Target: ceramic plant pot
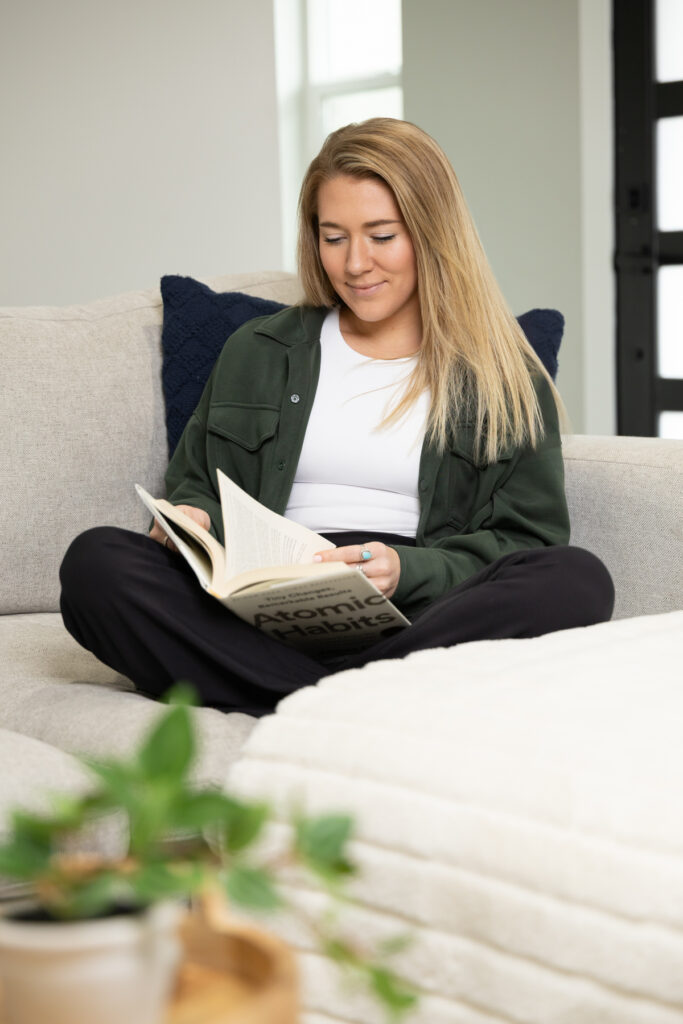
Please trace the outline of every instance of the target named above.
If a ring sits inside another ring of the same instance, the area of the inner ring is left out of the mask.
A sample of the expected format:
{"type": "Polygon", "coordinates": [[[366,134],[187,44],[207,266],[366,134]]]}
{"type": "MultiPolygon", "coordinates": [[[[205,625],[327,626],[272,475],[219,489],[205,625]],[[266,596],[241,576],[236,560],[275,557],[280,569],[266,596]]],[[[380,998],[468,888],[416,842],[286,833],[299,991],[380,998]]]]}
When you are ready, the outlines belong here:
{"type": "Polygon", "coordinates": [[[125,913],[100,919],[69,922],[34,921],[8,916],[0,917],[0,983],[2,990],[2,1024],[160,1024],[164,1020],[181,952],[179,925],[185,910],[179,904],[161,903],[139,913],[125,913]]]}

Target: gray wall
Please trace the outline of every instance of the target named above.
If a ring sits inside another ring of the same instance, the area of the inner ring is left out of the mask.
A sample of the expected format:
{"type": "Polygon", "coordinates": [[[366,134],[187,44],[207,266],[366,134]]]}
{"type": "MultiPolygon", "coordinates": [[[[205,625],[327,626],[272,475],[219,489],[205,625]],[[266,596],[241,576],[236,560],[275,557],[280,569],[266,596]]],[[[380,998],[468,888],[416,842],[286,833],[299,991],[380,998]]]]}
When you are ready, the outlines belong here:
{"type": "MultiPolygon", "coordinates": [[[[278,138],[272,0],[203,0],[196,6],[177,0],[62,0],[33,0],[28,4],[5,4],[0,22],[0,142],[0,305],[63,304],[153,285],[163,273],[213,274],[282,266],[278,138]]],[[[610,0],[403,0],[405,114],[440,140],[459,174],[490,258],[510,304],[517,313],[534,306],[557,306],[568,318],[559,381],[575,430],[602,433],[614,431],[614,367],[611,191],[610,0]]]]}
{"type": "MultiPolygon", "coordinates": [[[[403,0],[405,116],[431,133],[440,142],[455,167],[491,263],[509,303],[516,314],[537,306],[559,308],[567,318],[558,382],[575,431],[612,432],[613,344],[609,312],[611,301],[610,237],[604,238],[604,217],[609,225],[609,157],[602,152],[584,160],[585,140],[595,141],[590,125],[609,108],[609,21],[603,0],[403,0]],[[588,197],[604,216],[599,226],[584,214],[588,197]],[[601,280],[601,292],[585,296],[586,289],[601,280]],[[604,357],[596,361],[594,350],[586,354],[588,346],[599,345],[604,357]],[[597,251],[592,235],[600,227],[603,231],[597,251]],[[598,19],[600,34],[596,44],[592,21],[598,19]],[[591,259],[591,275],[585,272],[586,260],[591,259]],[[586,402],[589,371],[591,402],[586,402]],[[595,324],[601,335],[589,338],[595,324]],[[604,81],[598,74],[604,63],[604,81]],[[592,38],[593,51],[585,45],[592,38]]],[[[605,153],[612,142],[604,139],[605,153]]]]}
{"type": "Polygon", "coordinates": [[[207,274],[280,267],[281,256],[272,0],[202,0],[197,5],[177,0],[60,0],[5,3],[0,21],[0,136],[3,154],[0,169],[0,305],[72,303],[155,284],[163,273],[207,274]]]}

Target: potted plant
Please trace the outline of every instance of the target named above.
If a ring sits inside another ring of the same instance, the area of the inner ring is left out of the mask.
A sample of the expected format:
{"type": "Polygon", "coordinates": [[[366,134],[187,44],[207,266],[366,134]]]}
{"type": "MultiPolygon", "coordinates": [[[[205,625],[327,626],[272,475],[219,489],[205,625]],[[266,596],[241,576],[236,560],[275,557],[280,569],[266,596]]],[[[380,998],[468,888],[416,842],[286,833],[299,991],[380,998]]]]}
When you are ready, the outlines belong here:
{"type": "MultiPolygon", "coordinates": [[[[178,925],[183,924],[186,942],[206,970],[225,966],[239,953],[246,964],[247,982],[266,975],[281,997],[264,1001],[264,1024],[289,1024],[296,1018],[292,956],[283,944],[268,935],[257,951],[254,927],[226,923],[225,905],[270,912],[286,905],[277,879],[280,869],[294,864],[313,874],[335,898],[355,869],[346,852],[353,821],[342,813],[310,817],[293,813],[288,848],[270,862],[261,839],[271,813],[266,803],[242,801],[226,792],[193,784],[190,774],[197,748],[190,708],[192,692],[176,688],[165,711],[131,760],[86,763],[95,776],[92,790],[80,797],[58,798],[50,815],[14,812],[10,834],[0,849],[0,875],[30,884],[31,901],[0,917],[0,1021],[5,1024],[157,1024],[182,1017],[168,1017],[168,1005],[181,953],[178,925]],[[72,852],[85,832],[108,814],[120,826],[124,840],[120,854],[112,858],[72,852]],[[203,918],[189,912],[188,906],[203,908],[203,918]]],[[[414,996],[387,965],[385,951],[362,951],[338,935],[328,914],[311,923],[324,953],[359,972],[390,1015],[399,1016],[415,1003],[414,996]]],[[[194,991],[208,990],[199,978],[194,991]]]]}

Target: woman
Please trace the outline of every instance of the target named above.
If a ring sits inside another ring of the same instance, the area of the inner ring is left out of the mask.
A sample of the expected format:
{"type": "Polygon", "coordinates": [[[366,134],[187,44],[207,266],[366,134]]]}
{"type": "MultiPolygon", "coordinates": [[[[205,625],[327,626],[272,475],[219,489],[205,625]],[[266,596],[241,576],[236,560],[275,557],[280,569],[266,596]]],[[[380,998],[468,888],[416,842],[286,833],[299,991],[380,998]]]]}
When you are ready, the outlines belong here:
{"type": "Polygon", "coordinates": [[[192,682],[208,705],[260,715],[270,712],[282,696],[337,669],[476,639],[532,636],[609,619],[614,591],[607,570],[592,554],[570,546],[555,389],[500,295],[450,164],[433,139],[411,124],[390,119],[374,119],[333,132],[309,168],[301,189],[298,258],[306,304],[246,324],[228,340],[167,470],[167,497],[222,539],[216,473],[219,467],[265,505],[325,535],[337,545],[315,557],[355,564],[411,619],[410,627],[362,652],[321,662],[284,646],[235,617],[202,591],[157,522],[147,537],[112,528],[89,531],[72,544],[61,568],[63,621],[78,641],[150,695],[160,695],[179,677],[192,682]]]}

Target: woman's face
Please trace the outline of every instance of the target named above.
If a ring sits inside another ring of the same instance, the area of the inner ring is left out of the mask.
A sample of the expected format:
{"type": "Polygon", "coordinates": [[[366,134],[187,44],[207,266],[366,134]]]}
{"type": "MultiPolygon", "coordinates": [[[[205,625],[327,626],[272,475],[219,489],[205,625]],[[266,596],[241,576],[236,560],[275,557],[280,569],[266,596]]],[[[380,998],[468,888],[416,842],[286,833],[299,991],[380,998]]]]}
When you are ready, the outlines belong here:
{"type": "Polygon", "coordinates": [[[345,175],[339,175],[323,183],[318,192],[319,246],[321,261],[333,288],[347,307],[353,317],[367,325],[407,326],[419,327],[420,319],[416,260],[413,245],[392,191],[384,182],[374,178],[360,179],[345,175]]]}

